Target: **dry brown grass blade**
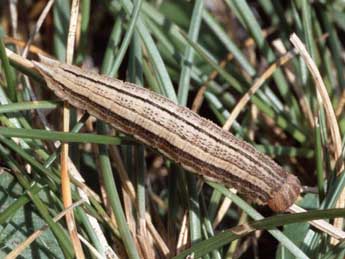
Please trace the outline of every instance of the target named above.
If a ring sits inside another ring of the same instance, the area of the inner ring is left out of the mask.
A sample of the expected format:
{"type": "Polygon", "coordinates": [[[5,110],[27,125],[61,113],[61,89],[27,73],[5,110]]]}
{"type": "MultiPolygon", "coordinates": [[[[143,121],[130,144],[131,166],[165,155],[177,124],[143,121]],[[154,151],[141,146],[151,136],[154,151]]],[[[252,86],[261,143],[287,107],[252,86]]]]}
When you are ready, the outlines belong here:
{"type": "Polygon", "coordinates": [[[170,255],[170,250],[161,236],[152,223],[151,219],[150,214],[146,213],[145,215],[147,228],[151,234],[156,244],[159,248],[164,256],[167,257],[170,255]]]}
{"type": "MultiPolygon", "coordinates": [[[[104,257],[103,255],[99,253],[95,247],[91,245],[91,243],[86,240],[82,235],[78,234],[78,236],[81,241],[90,251],[95,257],[99,259],[103,259],[104,257]]],[[[114,255],[113,253],[112,258],[116,259],[120,258],[115,254],[114,255]]]]}
{"type": "MultiPolygon", "coordinates": [[[[12,259],[16,258],[34,241],[45,231],[50,228],[49,227],[48,225],[45,225],[33,233],[25,240],[21,243],[7,255],[4,259],[12,259]]],[[[70,206],[71,207],[66,208],[56,216],[53,219],[54,222],[56,222],[62,218],[67,213],[72,210],[86,201],[85,199],[81,199],[70,206]]]]}
{"type": "Polygon", "coordinates": [[[319,104],[323,106],[325,110],[326,116],[327,125],[329,129],[333,146],[334,154],[334,160],[336,161],[340,158],[341,154],[341,136],[339,130],[339,128],[333,107],[329,96],[328,95],[326,87],[323,81],[320,73],[315,63],[310,56],[301,40],[300,40],[296,34],[292,34],[290,37],[290,40],[300,54],[307,66],[314,80],[317,91],[320,96],[318,99],[320,103],[319,104]]]}
{"type": "Polygon", "coordinates": [[[19,65],[29,70],[30,70],[37,75],[38,78],[40,76],[38,72],[36,72],[35,68],[32,62],[29,60],[20,56],[9,49],[6,48],[6,54],[9,59],[13,62],[14,62],[19,65]]]}
{"type": "MultiPolygon", "coordinates": [[[[287,65],[282,67],[290,84],[296,95],[297,96],[299,105],[303,115],[305,116],[310,127],[314,128],[314,116],[311,109],[306,96],[305,95],[303,91],[297,83],[297,79],[294,73],[290,70],[289,65],[287,65]]],[[[276,49],[281,55],[285,54],[287,51],[282,41],[283,40],[278,39],[273,42],[273,45],[276,49]]]]}
{"type": "MultiPolygon", "coordinates": [[[[213,224],[213,228],[216,228],[223,219],[226,214],[228,211],[232,203],[233,202],[229,199],[225,197],[219,208],[217,212],[217,214],[214,220],[213,224]]],[[[237,193],[237,190],[235,189],[231,189],[229,190],[233,193],[237,193]]]]}
{"type": "Polygon", "coordinates": [[[227,120],[223,127],[225,130],[229,130],[235,120],[250,100],[251,96],[253,96],[261,86],[265,83],[267,79],[271,77],[273,73],[277,70],[278,67],[282,66],[292,59],[295,55],[293,51],[290,51],[285,54],[267,68],[254,83],[250,88],[237,103],[227,120]]]}
{"type": "Polygon", "coordinates": [[[250,106],[250,121],[248,135],[248,137],[253,143],[255,139],[256,127],[256,121],[258,121],[259,114],[259,110],[256,105],[252,104],[250,106]]]}
{"type": "MultiPolygon", "coordinates": [[[[328,128],[329,129],[333,147],[329,150],[334,150],[334,161],[340,161],[341,157],[341,137],[337,120],[330,98],[328,95],[326,87],[323,81],[320,73],[315,63],[307,51],[305,46],[295,33],[290,36],[290,40],[296,49],[300,54],[307,66],[314,80],[318,95],[319,105],[324,107],[326,115],[326,119],[328,128]]],[[[336,207],[338,208],[345,207],[345,190],[343,190],[337,202],[336,207]]],[[[334,223],[336,227],[341,228],[343,227],[344,219],[342,218],[337,218],[334,223]]],[[[340,173],[344,167],[342,162],[336,169],[337,173],[340,173]]],[[[332,239],[332,243],[336,243],[336,240],[332,239]]]]}
{"type": "MultiPolygon", "coordinates": [[[[10,37],[5,36],[4,39],[4,43],[7,44],[12,44],[18,47],[24,48],[26,44],[23,40],[18,39],[10,37]]],[[[37,54],[38,54],[53,58],[51,56],[51,55],[38,47],[34,45],[30,45],[28,50],[32,53],[37,54]]]]}
{"type": "Polygon", "coordinates": [[[140,218],[138,224],[139,226],[137,230],[137,234],[136,237],[139,243],[142,250],[145,254],[145,258],[154,258],[155,254],[153,243],[153,240],[151,235],[149,235],[147,228],[146,219],[140,218]]]}
{"type": "Polygon", "coordinates": [[[80,1],[78,0],[73,0],[72,2],[71,9],[71,13],[69,26],[67,43],[66,54],[66,62],[67,64],[71,64],[73,63],[74,47],[75,49],[76,34],[77,26],[79,11],[80,1]]]}
{"type": "Polygon", "coordinates": [[[17,1],[10,0],[9,3],[9,10],[11,26],[12,36],[16,38],[17,38],[18,24],[18,14],[17,5],[17,1]]]}
{"type": "Polygon", "coordinates": [[[35,36],[39,31],[42,25],[50,10],[53,5],[55,0],[49,0],[47,4],[45,6],[40,16],[35,25],[34,29],[31,33],[29,38],[23,50],[22,55],[23,57],[27,57],[27,55],[29,51],[29,49],[33,41],[35,36]]]}
{"type": "MultiPolygon", "coordinates": [[[[204,83],[199,89],[193,102],[192,107],[191,109],[196,112],[198,112],[201,106],[204,99],[204,95],[207,88],[208,83],[213,80],[218,76],[218,71],[214,70],[210,73],[210,74],[207,79],[204,83]]],[[[223,68],[233,59],[233,55],[232,53],[228,53],[227,55],[219,64],[220,67],[223,68]]],[[[246,49],[255,45],[255,41],[251,38],[249,38],[245,40],[244,45],[246,49]]],[[[269,35],[274,32],[274,28],[268,28],[267,30],[263,30],[262,32],[265,38],[269,35]]]]}
{"type": "Polygon", "coordinates": [[[187,211],[186,211],[183,216],[183,218],[181,224],[180,232],[178,238],[176,249],[176,253],[178,254],[182,251],[186,249],[188,244],[188,234],[189,230],[188,225],[188,215],[187,211]]]}
{"type": "Polygon", "coordinates": [[[341,95],[338,105],[336,109],[336,116],[339,117],[340,117],[340,116],[342,113],[344,109],[345,105],[345,90],[344,90],[341,95]]]}
{"type": "MultiPolygon", "coordinates": [[[[312,220],[314,221],[310,221],[309,223],[318,229],[329,235],[333,238],[339,240],[344,240],[345,238],[345,232],[335,227],[324,220],[312,220]]],[[[305,212],[307,211],[294,204],[288,209],[289,212],[294,213],[300,213],[305,212]]]]}
{"type": "MultiPolygon", "coordinates": [[[[62,197],[64,206],[67,207],[72,204],[72,200],[70,180],[68,170],[68,153],[69,147],[67,143],[63,143],[61,147],[61,179],[62,197]]],[[[75,38],[78,18],[79,8],[79,0],[73,0],[72,3],[71,12],[68,35],[67,41],[66,58],[66,62],[71,65],[73,61],[73,57],[75,42],[75,38]]],[[[85,257],[82,247],[80,239],[79,239],[73,211],[66,214],[66,221],[69,233],[71,238],[75,253],[77,259],[84,259],[85,257]]],[[[63,111],[63,132],[69,132],[69,128],[70,114],[68,102],[64,102],[63,111]]]]}
{"type": "Polygon", "coordinates": [[[124,210],[128,226],[133,236],[134,237],[135,237],[137,225],[133,215],[133,207],[135,203],[131,198],[124,187],[121,187],[122,191],[124,207],[124,210]]]}
{"type": "MultiPolygon", "coordinates": [[[[136,234],[136,239],[140,249],[143,258],[148,259],[153,258],[155,257],[155,253],[153,247],[153,243],[151,237],[152,236],[148,236],[147,233],[144,233],[139,230],[137,236],[136,234]]],[[[146,223],[146,220],[145,221],[146,223]]],[[[140,222],[139,223],[140,225],[140,222]]],[[[140,226],[139,227],[140,229],[140,226]]]]}
{"type": "MultiPolygon", "coordinates": [[[[209,82],[215,79],[218,75],[218,71],[214,70],[208,77],[204,84],[200,87],[197,93],[192,105],[192,110],[196,112],[198,112],[201,106],[204,99],[204,95],[207,89],[207,86],[209,82]]],[[[222,60],[219,64],[220,67],[223,68],[233,59],[233,55],[232,53],[228,53],[225,59],[222,60]]]]}

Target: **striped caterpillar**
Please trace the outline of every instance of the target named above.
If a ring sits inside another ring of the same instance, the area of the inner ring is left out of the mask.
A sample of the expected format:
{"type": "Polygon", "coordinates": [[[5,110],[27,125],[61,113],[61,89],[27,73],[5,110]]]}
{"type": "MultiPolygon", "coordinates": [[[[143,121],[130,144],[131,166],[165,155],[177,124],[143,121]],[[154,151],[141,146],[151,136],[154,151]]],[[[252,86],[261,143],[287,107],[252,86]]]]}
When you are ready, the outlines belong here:
{"type": "Polygon", "coordinates": [[[47,83],[48,87],[60,98],[68,102],[79,109],[86,110],[92,115],[110,124],[115,128],[158,150],[167,157],[179,164],[184,168],[209,180],[221,183],[235,188],[250,201],[262,205],[267,204],[274,211],[284,211],[294,203],[300,192],[301,187],[298,178],[287,172],[266,155],[259,152],[250,144],[235,137],[212,122],[201,117],[189,109],[178,105],[166,98],[151,91],[126,82],[104,76],[53,60],[42,56],[41,61],[33,63],[47,83]]]}

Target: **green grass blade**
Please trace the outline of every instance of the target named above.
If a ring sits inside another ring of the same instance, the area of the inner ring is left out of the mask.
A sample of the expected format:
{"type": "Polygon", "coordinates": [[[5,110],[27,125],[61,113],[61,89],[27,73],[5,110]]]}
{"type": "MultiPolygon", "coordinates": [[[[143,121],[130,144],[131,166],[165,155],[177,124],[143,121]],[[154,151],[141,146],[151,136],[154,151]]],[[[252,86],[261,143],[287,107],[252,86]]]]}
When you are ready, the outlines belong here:
{"type": "Polygon", "coordinates": [[[0,59],[2,63],[3,68],[7,84],[7,92],[9,97],[11,101],[16,101],[17,98],[16,93],[16,76],[13,68],[10,64],[7,55],[6,56],[5,46],[3,42],[3,38],[0,34],[0,59]]]}
{"type": "MultiPolygon", "coordinates": [[[[101,71],[105,74],[109,74],[112,69],[115,60],[117,55],[118,47],[120,43],[122,31],[122,19],[120,15],[116,18],[116,19],[114,23],[113,28],[110,34],[102,64],[101,71]]],[[[115,75],[117,71],[115,71],[110,75],[114,76],[115,75]]]]}
{"type": "MultiPolygon", "coordinates": [[[[72,258],[74,253],[72,246],[68,237],[66,233],[60,225],[54,222],[52,217],[51,217],[47,206],[41,201],[39,197],[31,192],[30,198],[39,212],[42,217],[46,222],[54,234],[59,243],[66,258],[72,258]]],[[[13,159],[11,159],[8,152],[0,145],[0,153],[5,160],[7,164],[15,174],[18,180],[23,187],[28,191],[30,190],[31,186],[29,181],[24,175],[18,167],[13,159]]]]}
{"type": "MultiPolygon", "coordinates": [[[[181,73],[179,82],[178,95],[178,104],[185,106],[187,103],[190,84],[191,72],[191,68],[193,64],[194,56],[194,50],[191,46],[187,46],[181,64],[181,73]]],[[[203,4],[203,0],[197,0],[195,3],[192,15],[190,27],[189,28],[188,37],[190,41],[197,41],[198,39],[202,18],[203,9],[204,5],[203,4]]]]}
{"type": "Polygon", "coordinates": [[[205,10],[203,14],[203,18],[205,22],[211,30],[215,33],[218,38],[223,44],[227,51],[233,54],[235,59],[237,60],[242,67],[249,75],[253,77],[256,73],[255,69],[252,66],[248,61],[241,51],[230,38],[229,36],[214,18],[205,10]]]}
{"type": "Polygon", "coordinates": [[[53,40],[54,56],[59,60],[64,62],[66,57],[66,46],[67,40],[68,28],[70,13],[70,6],[69,1],[65,0],[56,0],[53,9],[54,34],[53,40]]]}
{"type": "Polygon", "coordinates": [[[26,102],[14,103],[2,105],[0,107],[0,114],[3,113],[11,113],[36,109],[54,109],[58,107],[61,103],[61,101],[35,101],[33,102],[29,101],[31,102],[26,102]]]}
{"type": "Polygon", "coordinates": [[[87,143],[108,144],[112,144],[119,145],[124,141],[117,137],[113,137],[105,135],[87,134],[64,132],[50,131],[34,129],[24,129],[10,128],[0,127],[0,134],[7,137],[13,137],[33,139],[50,140],[58,140],[62,142],[72,142],[87,143]]]}
{"type": "MultiPolygon", "coordinates": [[[[189,255],[193,255],[197,258],[209,252],[213,249],[220,247],[234,240],[244,236],[258,229],[271,229],[282,225],[321,219],[341,217],[344,217],[345,213],[345,209],[331,209],[329,210],[320,210],[312,211],[304,213],[300,213],[287,215],[283,215],[271,217],[256,221],[245,226],[236,227],[228,231],[224,231],[211,238],[206,241],[202,241],[191,248],[186,250],[174,258],[177,259],[184,258],[189,255]]],[[[299,255],[298,259],[299,258],[310,258],[308,257],[299,255]]]]}
{"type": "MultiPolygon", "coordinates": [[[[166,69],[166,67],[151,36],[149,31],[147,30],[143,21],[139,16],[136,27],[147,49],[149,55],[152,61],[154,67],[157,72],[157,77],[158,77],[162,92],[160,92],[172,100],[172,101],[177,102],[177,97],[169,75],[166,69]]],[[[133,12],[133,5],[130,0],[121,0],[121,2],[128,15],[133,12]]]]}
{"type": "MultiPolygon", "coordinates": [[[[115,216],[119,231],[127,253],[130,259],[138,259],[140,258],[132,236],[129,230],[123,210],[123,209],[117,189],[111,166],[107,148],[105,145],[99,145],[99,159],[100,169],[103,179],[105,190],[109,199],[110,205],[115,216]]],[[[98,132],[105,134],[106,132],[103,125],[97,122],[98,132]]]]}
{"type": "Polygon", "coordinates": [[[109,73],[107,73],[108,75],[113,76],[116,74],[122,62],[129,45],[132,38],[132,36],[135,30],[136,25],[140,12],[143,0],[137,0],[134,8],[129,23],[129,25],[124,38],[113,65],[109,73]]]}

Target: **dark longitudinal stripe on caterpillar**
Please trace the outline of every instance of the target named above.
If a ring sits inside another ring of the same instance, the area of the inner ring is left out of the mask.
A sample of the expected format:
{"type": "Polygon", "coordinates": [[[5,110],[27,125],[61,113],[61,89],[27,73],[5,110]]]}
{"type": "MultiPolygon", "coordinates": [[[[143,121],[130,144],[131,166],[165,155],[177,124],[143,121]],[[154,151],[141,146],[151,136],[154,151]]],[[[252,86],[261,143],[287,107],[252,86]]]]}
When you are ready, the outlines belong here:
{"type": "Polygon", "coordinates": [[[298,179],[292,175],[287,173],[270,158],[258,152],[249,144],[236,138],[231,134],[227,132],[184,107],[177,106],[165,98],[142,88],[138,88],[134,85],[115,80],[82,70],[76,67],[66,65],[44,58],[41,63],[35,64],[47,82],[49,87],[60,97],[65,99],[78,108],[87,110],[96,117],[110,123],[115,127],[135,137],[148,145],[157,148],[171,159],[181,163],[184,167],[209,179],[235,187],[250,200],[260,204],[267,204],[276,211],[284,210],[292,204],[299,194],[300,185],[298,179]]]}

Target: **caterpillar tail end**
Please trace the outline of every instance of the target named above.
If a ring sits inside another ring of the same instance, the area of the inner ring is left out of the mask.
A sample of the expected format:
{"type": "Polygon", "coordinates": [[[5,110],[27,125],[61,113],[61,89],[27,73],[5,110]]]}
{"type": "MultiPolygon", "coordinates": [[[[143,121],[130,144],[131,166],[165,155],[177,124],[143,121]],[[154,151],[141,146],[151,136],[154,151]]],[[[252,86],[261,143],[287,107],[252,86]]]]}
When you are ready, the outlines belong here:
{"type": "Polygon", "coordinates": [[[289,174],[287,178],[285,183],[283,184],[279,190],[274,193],[273,192],[272,198],[268,201],[268,205],[273,211],[278,212],[282,212],[287,210],[295,201],[298,197],[300,193],[301,189],[301,185],[299,179],[295,176],[291,174],[289,174]]]}

